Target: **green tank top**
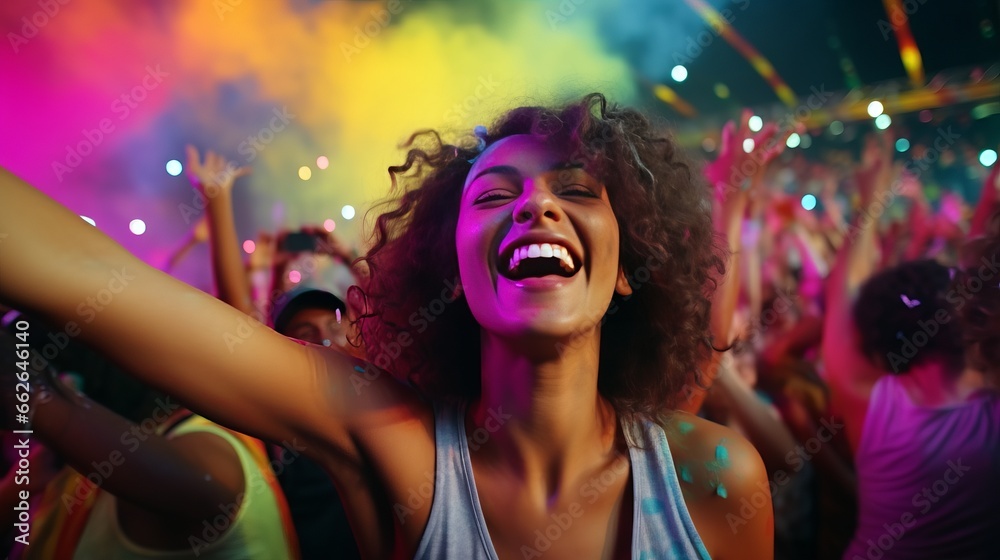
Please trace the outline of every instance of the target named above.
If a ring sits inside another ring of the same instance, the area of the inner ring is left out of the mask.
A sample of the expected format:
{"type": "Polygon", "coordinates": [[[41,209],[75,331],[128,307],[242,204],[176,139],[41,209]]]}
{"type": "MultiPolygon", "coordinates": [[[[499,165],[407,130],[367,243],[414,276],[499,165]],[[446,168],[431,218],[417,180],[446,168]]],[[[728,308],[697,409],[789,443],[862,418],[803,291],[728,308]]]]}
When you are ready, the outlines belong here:
{"type": "Polygon", "coordinates": [[[246,445],[228,431],[198,416],[192,416],[174,429],[169,437],[198,432],[211,433],[227,441],[237,453],[243,467],[244,479],[244,497],[235,517],[230,521],[224,512],[226,506],[220,505],[219,516],[205,521],[197,532],[188,537],[188,546],[179,550],[156,550],[140,546],[129,539],[122,531],[118,523],[116,497],[103,491],[98,497],[84,529],[74,555],[74,560],[90,560],[98,558],[105,560],[187,559],[208,560],[242,560],[250,558],[263,558],[278,560],[296,558],[293,545],[286,536],[282,517],[283,499],[276,495],[267,475],[246,445]]]}

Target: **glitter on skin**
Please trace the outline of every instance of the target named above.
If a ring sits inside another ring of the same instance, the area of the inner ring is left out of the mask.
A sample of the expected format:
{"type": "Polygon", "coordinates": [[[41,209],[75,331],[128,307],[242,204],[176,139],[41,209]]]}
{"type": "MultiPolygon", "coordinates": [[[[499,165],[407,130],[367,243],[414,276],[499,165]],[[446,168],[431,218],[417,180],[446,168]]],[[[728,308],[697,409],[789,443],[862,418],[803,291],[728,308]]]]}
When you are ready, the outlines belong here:
{"type": "Polygon", "coordinates": [[[693,483],[693,478],[690,471],[689,467],[685,465],[680,466],[680,474],[681,480],[687,483],[693,483]]]}
{"type": "Polygon", "coordinates": [[[689,433],[694,429],[694,425],[689,422],[682,421],[678,425],[679,430],[682,435],[689,433]]]}
{"type": "Polygon", "coordinates": [[[706,469],[712,473],[714,479],[715,493],[722,498],[728,498],[728,493],[721,482],[719,474],[721,470],[730,467],[730,460],[728,450],[725,445],[727,441],[723,438],[716,447],[715,456],[715,460],[706,462],[705,465],[706,469]]]}
{"type": "Polygon", "coordinates": [[[716,448],[716,461],[720,467],[724,468],[729,466],[729,456],[728,451],[724,444],[726,440],[722,440],[716,448]]]}
{"type": "Polygon", "coordinates": [[[715,456],[715,460],[706,462],[705,465],[708,470],[713,472],[717,476],[719,471],[730,466],[730,463],[728,450],[725,446],[726,440],[722,439],[716,447],[715,456]]]}

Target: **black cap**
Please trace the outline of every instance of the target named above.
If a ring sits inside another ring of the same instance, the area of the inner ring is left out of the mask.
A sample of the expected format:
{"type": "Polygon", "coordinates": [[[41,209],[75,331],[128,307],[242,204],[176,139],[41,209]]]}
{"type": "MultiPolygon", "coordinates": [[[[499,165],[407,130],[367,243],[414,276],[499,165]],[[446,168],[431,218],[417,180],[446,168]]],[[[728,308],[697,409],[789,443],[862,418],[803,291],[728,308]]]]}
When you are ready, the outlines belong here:
{"type": "Polygon", "coordinates": [[[346,305],[342,300],[328,291],[307,287],[298,287],[287,292],[275,300],[270,313],[271,323],[275,331],[283,334],[288,322],[295,314],[304,309],[327,309],[331,311],[340,310],[342,314],[346,312],[346,305]]]}

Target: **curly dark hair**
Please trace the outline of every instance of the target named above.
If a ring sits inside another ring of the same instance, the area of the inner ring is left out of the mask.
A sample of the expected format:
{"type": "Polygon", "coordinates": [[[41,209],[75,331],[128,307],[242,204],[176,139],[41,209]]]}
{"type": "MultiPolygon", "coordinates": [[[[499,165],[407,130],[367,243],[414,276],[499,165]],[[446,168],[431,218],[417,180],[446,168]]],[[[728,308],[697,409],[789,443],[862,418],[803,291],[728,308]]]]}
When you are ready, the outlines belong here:
{"type": "MultiPolygon", "coordinates": [[[[620,231],[620,259],[634,292],[628,297],[615,296],[602,320],[598,389],[619,414],[663,417],[686,384],[699,381],[698,372],[713,351],[709,335],[710,297],[724,268],[723,251],[712,227],[708,188],[674,142],[635,110],[609,104],[602,94],[592,94],[560,108],[522,107],[507,112],[483,135],[486,147],[511,135],[533,134],[568,147],[606,187],[620,231]]],[[[451,288],[459,276],[455,241],[460,199],[471,162],[483,149],[482,142],[470,135],[457,145],[446,144],[437,132],[425,129],[412,135],[402,147],[408,150],[405,163],[389,168],[394,194],[375,221],[374,244],[365,257],[371,276],[364,290],[368,310],[361,318],[361,335],[373,364],[410,380],[431,399],[471,399],[480,392],[480,329],[464,299],[453,300],[451,288]]]]}
{"type": "Polygon", "coordinates": [[[969,356],[971,365],[995,376],[1000,375],[1000,275],[995,271],[1000,260],[1000,206],[998,206],[986,229],[985,235],[968,242],[962,250],[961,265],[954,279],[953,288],[949,295],[956,308],[964,330],[964,339],[970,351],[969,356]]]}
{"type": "Polygon", "coordinates": [[[863,285],[853,308],[853,316],[858,332],[863,353],[881,367],[887,366],[892,373],[901,374],[908,372],[913,366],[933,360],[942,360],[957,368],[963,363],[964,353],[961,328],[956,318],[956,308],[949,298],[951,275],[948,268],[931,259],[905,262],[876,274],[863,285]]]}

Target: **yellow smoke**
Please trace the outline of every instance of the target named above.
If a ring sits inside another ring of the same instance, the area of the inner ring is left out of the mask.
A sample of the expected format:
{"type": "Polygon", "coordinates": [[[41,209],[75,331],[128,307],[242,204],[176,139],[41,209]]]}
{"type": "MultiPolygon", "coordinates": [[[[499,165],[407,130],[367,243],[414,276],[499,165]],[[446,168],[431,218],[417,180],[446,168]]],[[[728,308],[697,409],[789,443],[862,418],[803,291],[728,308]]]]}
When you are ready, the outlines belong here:
{"type": "MultiPolygon", "coordinates": [[[[493,0],[459,14],[445,3],[392,2],[193,0],[171,5],[75,0],[65,5],[40,36],[54,55],[46,61],[58,70],[57,87],[83,87],[95,98],[95,113],[141,78],[145,64],[160,64],[171,75],[141,108],[114,133],[116,143],[158,133],[150,124],[179,106],[204,129],[216,130],[228,145],[211,146],[242,162],[236,146],[250,133],[268,126],[268,118],[257,122],[235,122],[219,113],[220,84],[251,84],[256,103],[286,109],[295,119],[255,156],[248,196],[259,203],[250,218],[257,227],[271,227],[271,201],[284,201],[286,226],[335,218],[339,231],[357,239],[361,215],[370,203],[387,195],[387,167],[403,160],[396,146],[416,129],[432,127],[466,135],[475,124],[488,124],[501,112],[516,105],[549,103],[569,99],[590,91],[603,91],[622,103],[634,97],[631,74],[624,60],[604,52],[589,18],[570,16],[554,27],[546,13],[558,4],[493,0]],[[357,207],[359,216],[349,223],[340,218],[340,208],[347,203],[357,207]],[[304,182],[297,178],[302,165],[312,167],[312,179],[304,182]],[[329,156],[329,169],[317,170],[316,156],[329,156]]],[[[77,122],[66,135],[71,141],[83,126],[93,127],[102,113],[77,122]]],[[[178,181],[163,174],[162,164],[149,172],[158,181],[178,181]]]]}

